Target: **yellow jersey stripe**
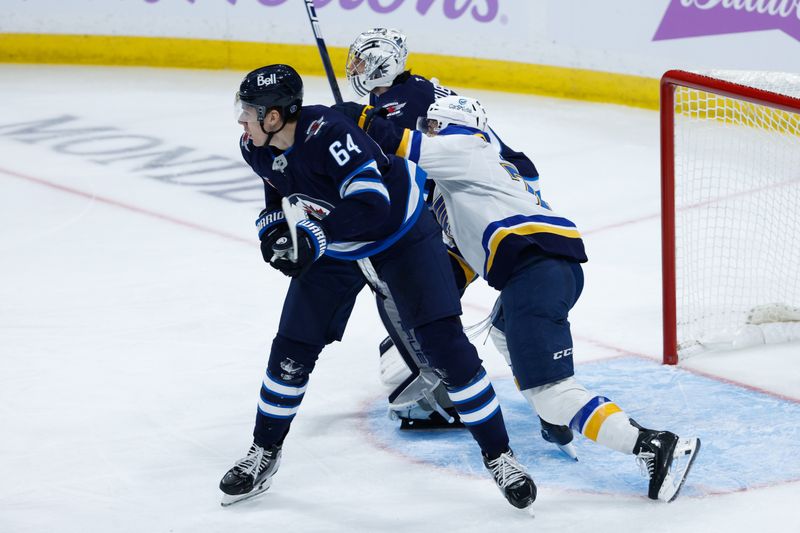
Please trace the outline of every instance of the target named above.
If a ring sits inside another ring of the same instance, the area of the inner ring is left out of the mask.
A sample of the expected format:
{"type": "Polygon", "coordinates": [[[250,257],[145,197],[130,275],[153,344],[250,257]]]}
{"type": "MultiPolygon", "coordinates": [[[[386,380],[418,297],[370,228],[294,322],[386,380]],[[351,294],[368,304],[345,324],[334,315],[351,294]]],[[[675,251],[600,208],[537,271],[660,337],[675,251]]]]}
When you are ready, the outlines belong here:
{"type": "Polygon", "coordinates": [[[580,233],[577,229],[556,226],[538,223],[529,223],[509,228],[504,228],[497,231],[491,238],[489,244],[489,254],[486,265],[486,271],[487,275],[492,266],[497,250],[502,240],[509,235],[530,235],[538,233],[548,233],[562,236],[568,238],[581,238],[580,233]]]}
{"type": "Polygon", "coordinates": [[[411,130],[405,129],[400,143],[396,152],[397,156],[407,159],[409,155],[410,146],[411,142],[412,134],[411,130]]]}
{"type": "Polygon", "coordinates": [[[461,268],[464,273],[466,282],[464,289],[471,284],[476,275],[475,271],[471,268],[465,260],[457,254],[452,252],[453,251],[448,250],[448,254],[455,259],[461,268]]]}
{"type": "Polygon", "coordinates": [[[374,107],[368,105],[363,107],[362,112],[358,120],[358,125],[360,129],[364,130],[364,126],[366,121],[368,111],[374,107]]]}

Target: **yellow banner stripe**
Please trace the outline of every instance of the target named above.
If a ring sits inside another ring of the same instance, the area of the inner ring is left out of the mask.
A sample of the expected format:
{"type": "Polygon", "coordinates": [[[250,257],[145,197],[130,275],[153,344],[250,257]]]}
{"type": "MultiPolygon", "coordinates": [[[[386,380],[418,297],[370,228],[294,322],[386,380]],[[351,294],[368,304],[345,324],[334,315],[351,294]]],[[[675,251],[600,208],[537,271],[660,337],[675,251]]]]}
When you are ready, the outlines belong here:
{"type": "Polygon", "coordinates": [[[594,441],[596,441],[601,427],[607,418],[617,412],[622,412],[621,408],[614,403],[604,403],[593,413],[588,422],[584,427],[583,434],[588,438],[594,441]]]}
{"type": "MultiPolygon", "coordinates": [[[[0,63],[32,63],[130,65],[188,68],[232,69],[246,72],[265,64],[277,62],[292,64],[301,74],[323,76],[324,71],[315,45],[307,45],[176,38],[87,35],[0,33],[0,63]]],[[[659,80],[640,76],[511,61],[426,54],[412,52],[406,64],[413,72],[427,77],[436,76],[444,85],[543,95],[566,98],[623,104],[657,110],[659,106],[659,80]]],[[[343,78],[348,48],[331,46],[328,49],[336,76],[343,78]]]]}
{"type": "Polygon", "coordinates": [[[531,223],[499,230],[492,236],[489,245],[490,252],[487,261],[486,272],[488,273],[493,264],[497,249],[504,238],[511,234],[518,235],[529,235],[539,233],[548,233],[562,236],[568,238],[581,238],[580,234],[578,230],[574,228],[568,228],[536,223],[531,223]]]}

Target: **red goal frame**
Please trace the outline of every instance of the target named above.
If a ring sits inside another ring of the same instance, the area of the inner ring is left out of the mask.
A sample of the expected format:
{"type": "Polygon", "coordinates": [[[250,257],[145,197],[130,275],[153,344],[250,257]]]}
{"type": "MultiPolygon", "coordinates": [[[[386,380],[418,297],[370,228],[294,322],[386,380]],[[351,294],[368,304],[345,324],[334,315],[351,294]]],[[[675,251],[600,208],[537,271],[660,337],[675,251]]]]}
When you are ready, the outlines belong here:
{"type": "Polygon", "coordinates": [[[660,84],[661,204],[662,258],[663,363],[673,365],[678,363],[677,321],[676,308],[675,235],[675,200],[674,101],[675,87],[679,86],[695,89],[794,113],[800,113],[800,99],[719,79],[704,75],[678,70],[669,70],[662,76],[660,84]]]}

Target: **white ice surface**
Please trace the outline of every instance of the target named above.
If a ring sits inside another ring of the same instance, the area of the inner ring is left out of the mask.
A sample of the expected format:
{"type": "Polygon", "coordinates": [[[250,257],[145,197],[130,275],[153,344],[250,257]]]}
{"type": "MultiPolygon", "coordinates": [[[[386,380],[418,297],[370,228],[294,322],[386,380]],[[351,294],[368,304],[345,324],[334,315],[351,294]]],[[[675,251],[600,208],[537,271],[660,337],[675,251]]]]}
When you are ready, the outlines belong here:
{"type": "MultiPolygon", "coordinates": [[[[364,407],[381,397],[376,353],[382,330],[369,293],[361,294],[343,341],[325,349],[286,444],[284,461],[271,490],[264,496],[228,509],[219,507],[218,479],[249,446],[257,394],[287,281],[262,263],[252,223],[260,208],[257,203],[235,204],[202,193],[200,187],[180,186],[145,177],[128,166],[94,163],[92,156],[60,153],[57,138],[27,143],[4,134],[3,125],[69,114],[82,125],[116,127],[127,133],[155,136],[170,144],[238,160],[238,126],[232,121],[232,95],[243,73],[0,65],[0,532],[64,532],[449,531],[725,532],[800,531],[800,485],[796,482],[720,495],[679,499],[670,506],[636,498],[540,488],[534,519],[509,507],[489,480],[434,467],[377,446],[363,427],[364,407]]],[[[578,363],[629,353],[660,358],[660,314],[658,115],[652,111],[478,91],[496,129],[507,143],[530,154],[540,169],[546,199],[583,229],[589,257],[584,294],[571,315],[578,363]]],[[[800,361],[797,344],[698,357],[685,367],[800,400],[800,361]]],[[[495,292],[480,282],[465,296],[465,324],[477,322],[491,306],[495,292]]],[[[490,345],[478,346],[492,377],[507,377],[510,373],[490,345]]],[[[330,103],[325,80],[309,78],[305,101],[330,103]]]]}

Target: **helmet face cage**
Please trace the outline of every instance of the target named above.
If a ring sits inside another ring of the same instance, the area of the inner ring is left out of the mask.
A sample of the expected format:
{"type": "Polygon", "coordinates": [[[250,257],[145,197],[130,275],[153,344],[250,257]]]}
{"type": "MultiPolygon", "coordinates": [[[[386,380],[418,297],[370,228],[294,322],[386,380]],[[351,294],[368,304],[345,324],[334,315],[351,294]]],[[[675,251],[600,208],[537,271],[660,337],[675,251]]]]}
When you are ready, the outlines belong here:
{"type": "Polygon", "coordinates": [[[418,121],[418,129],[428,134],[435,134],[452,124],[462,125],[485,131],[487,127],[487,116],[485,110],[477,99],[455,95],[441,98],[430,105],[423,120],[418,121]]]}
{"type": "Polygon", "coordinates": [[[378,28],[362,33],[350,47],[346,67],[346,73],[348,81],[353,91],[359,96],[364,96],[377,87],[390,86],[396,77],[404,71],[408,52],[405,41],[407,37],[398,30],[382,28],[378,28]]]}

